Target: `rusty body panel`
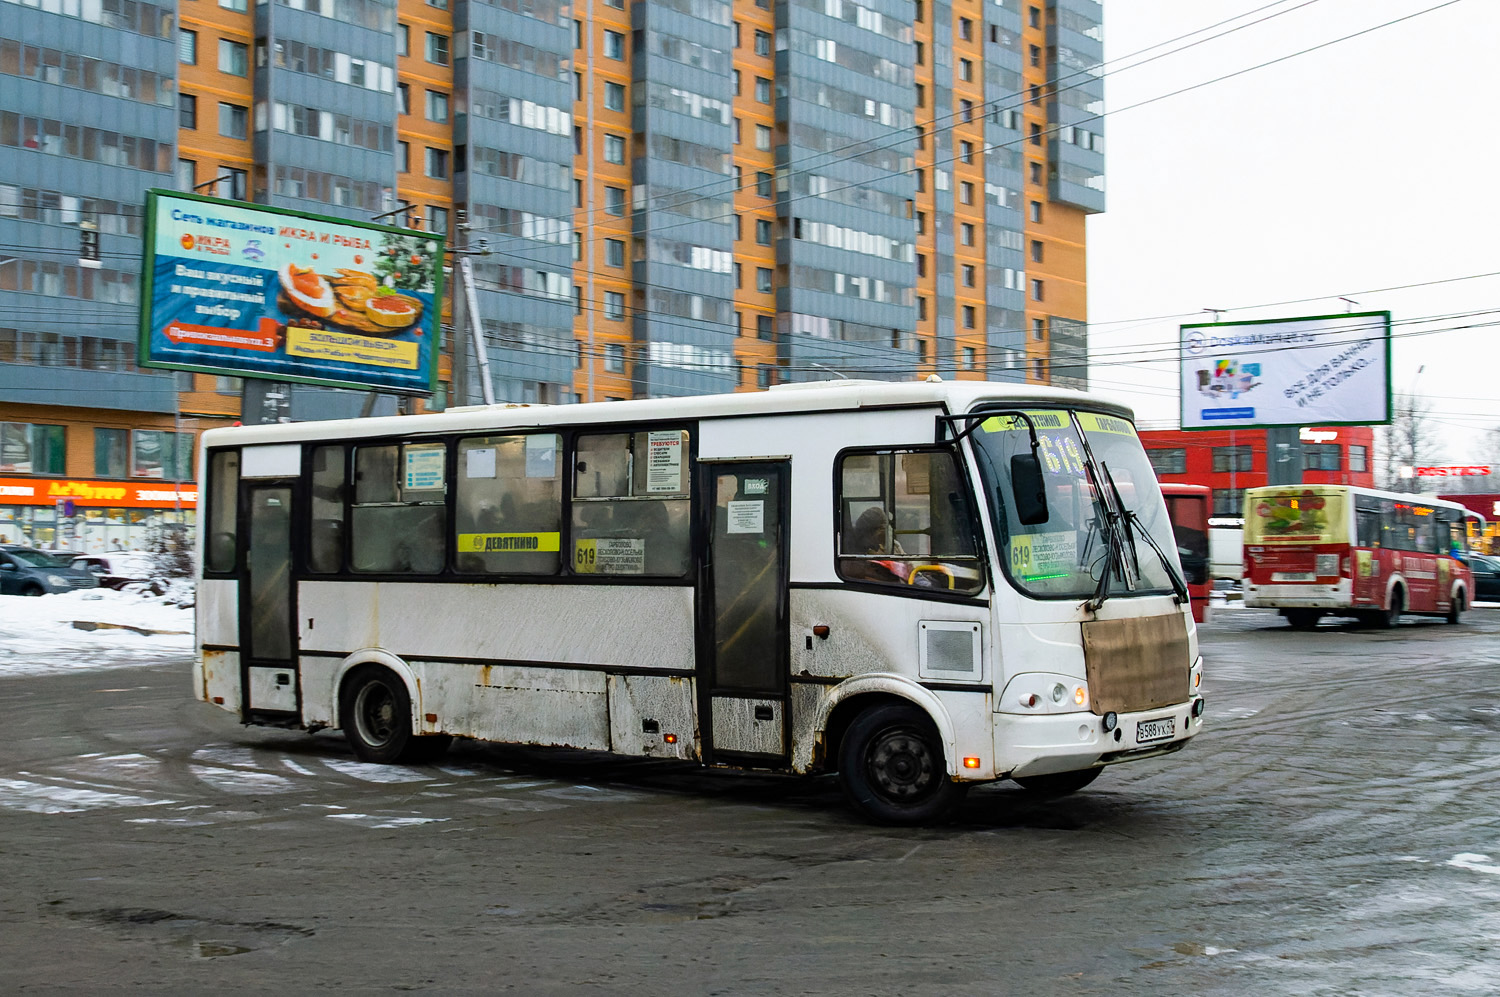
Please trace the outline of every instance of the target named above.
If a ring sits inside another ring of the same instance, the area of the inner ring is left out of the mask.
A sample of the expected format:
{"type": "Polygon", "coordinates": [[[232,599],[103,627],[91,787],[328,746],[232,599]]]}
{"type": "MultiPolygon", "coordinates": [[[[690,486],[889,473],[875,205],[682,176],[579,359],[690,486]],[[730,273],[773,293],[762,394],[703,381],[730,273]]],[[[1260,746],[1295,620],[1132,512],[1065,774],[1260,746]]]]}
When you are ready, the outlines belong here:
{"type": "Polygon", "coordinates": [[[1185,620],[1180,612],[1168,615],[1095,621],[1082,623],[1084,653],[1093,714],[1100,715],[1108,712],[1129,713],[1160,708],[1183,702],[1187,697],[1189,674],[1192,663],[1185,620]]]}

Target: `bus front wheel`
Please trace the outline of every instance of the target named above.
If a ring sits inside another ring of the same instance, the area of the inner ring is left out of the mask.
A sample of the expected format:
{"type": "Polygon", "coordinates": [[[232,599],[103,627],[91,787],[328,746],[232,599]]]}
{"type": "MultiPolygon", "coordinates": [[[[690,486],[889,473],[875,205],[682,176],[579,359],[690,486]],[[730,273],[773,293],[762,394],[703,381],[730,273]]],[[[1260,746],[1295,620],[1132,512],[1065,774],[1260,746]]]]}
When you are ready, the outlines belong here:
{"type": "Polygon", "coordinates": [[[1389,610],[1377,611],[1374,618],[1378,627],[1385,629],[1391,629],[1398,626],[1404,607],[1404,590],[1398,586],[1391,593],[1389,610]]]}
{"type": "Polygon", "coordinates": [[[352,671],[342,686],[340,698],[340,720],[346,737],[356,755],[364,761],[378,763],[413,762],[428,760],[442,753],[452,740],[448,735],[414,736],[411,727],[411,702],[404,683],[388,669],[377,666],[366,666],[352,671]]]}
{"type": "Polygon", "coordinates": [[[1310,630],[1315,628],[1323,615],[1321,611],[1313,609],[1288,609],[1283,612],[1291,628],[1302,630],[1310,630]]]}
{"type": "Polygon", "coordinates": [[[1446,619],[1446,622],[1451,625],[1457,625],[1460,621],[1461,615],[1466,607],[1464,593],[1460,590],[1454,594],[1446,619]]]}
{"type": "Polygon", "coordinates": [[[943,749],[936,730],[926,714],[911,704],[888,702],[867,709],[852,722],[840,745],[840,777],[846,796],[857,810],[872,820],[882,824],[911,825],[933,822],[947,816],[963,797],[963,787],[949,779],[943,749]]]}

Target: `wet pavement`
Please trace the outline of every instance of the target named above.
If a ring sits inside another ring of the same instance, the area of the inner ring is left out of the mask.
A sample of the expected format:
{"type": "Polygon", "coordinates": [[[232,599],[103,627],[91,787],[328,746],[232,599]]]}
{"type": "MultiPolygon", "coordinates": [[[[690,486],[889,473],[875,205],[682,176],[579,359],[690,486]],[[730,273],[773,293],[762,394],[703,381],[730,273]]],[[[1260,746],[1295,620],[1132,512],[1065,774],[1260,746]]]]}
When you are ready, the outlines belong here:
{"type": "Polygon", "coordinates": [[[1500,792],[1500,610],[1474,610],[1458,628],[1423,619],[1386,633],[1333,624],[1297,633],[1268,611],[1224,610],[1203,631],[1209,725],[1184,753],[1114,768],[1074,798],[1036,803],[1008,783],[972,792],[956,824],[921,830],[870,828],[848,811],[831,781],[741,775],[567,753],[460,745],[439,766],[379,767],[356,762],[339,737],[242,728],[227,714],[190,700],[185,660],[74,674],[0,676],[7,734],[0,744],[0,992],[190,993],[330,992],[744,994],[1389,994],[1490,993],[1500,989],[1500,792]]]}

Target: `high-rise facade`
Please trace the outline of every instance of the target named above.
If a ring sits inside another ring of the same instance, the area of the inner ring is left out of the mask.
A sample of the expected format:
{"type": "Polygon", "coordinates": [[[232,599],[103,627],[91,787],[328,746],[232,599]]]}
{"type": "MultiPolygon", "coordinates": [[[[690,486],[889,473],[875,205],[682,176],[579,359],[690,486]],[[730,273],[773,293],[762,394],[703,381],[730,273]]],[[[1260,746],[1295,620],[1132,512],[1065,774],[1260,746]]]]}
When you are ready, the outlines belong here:
{"type": "MultiPolygon", "coordinates": [[[[10,451],[45,452],[64,425],[65,455],[33,463],[51,473],[107,479],[148,467],[101,429],[192,433],[238,412],[234,379],[140,370],[134,359],[142,191],[173,186],[350,219],[383,218],[441,233],[472,257],[475,295],[499,399],[553,402],[687,394],[840,376],[904,379],[921,374],[1086,385],[1085,217],[1104,208],[1101,7],[1095,0],[288,0],[71,0],[36,5],[0,0],[0,387],[0,423],[43,428],[9,430],[10,451]],[[80,232],[98,230],[99,260],[79,263],[80,232]]],[[[354,392],[296,389],[295,418],[357,415],[365,400],[354,392]]],[[[449,403],[478,400],[476,371],[445,356],[442,372],[449,403]]]]}

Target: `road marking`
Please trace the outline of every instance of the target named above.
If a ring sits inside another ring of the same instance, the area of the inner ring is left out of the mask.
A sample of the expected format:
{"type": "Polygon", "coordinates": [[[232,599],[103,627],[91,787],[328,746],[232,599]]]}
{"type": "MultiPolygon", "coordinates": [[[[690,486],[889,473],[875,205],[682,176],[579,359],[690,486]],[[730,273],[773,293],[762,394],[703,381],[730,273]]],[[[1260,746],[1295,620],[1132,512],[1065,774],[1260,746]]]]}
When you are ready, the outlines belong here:
{"type": "Polygon", "coordinates": [[[121,793],[110,793],[87,789],[51,785],[20,780],[0,779],[0,807],[44,814],[74,813],[94,809],[114,807],[157,806],[177,802],[169,799],[157,799],[121,793]]]}
{"type": "Polygon", "coordinates": [[[1461,853],[1448,860],[1445,864],[1453,867],[1500,876],[1500,865],[1490,864],[1490,856],[1485,854],[1469,853],[1461,853]]]}
{"type": "Polygon", "coordinates": [[[193,765],[188,768],[197,778],[218,790],[245,794],[289,792],[299,788],[290,779],[267,772],[242,769],[225,769],[193,765]]]}
{"type": "Polygon", "coordinates": [[[344,820],[362,826],[373,829],[390,829],[446,821],[451,818],[409,817],[384,817],[376,815],[354,814],[328,814],[327,818],[344,820]]]}
{"type": "Polygon", "coordinates": [[[390,784],[423,781],[430,781],[432,776],[428,773],[405,767],[330,759],[324,759],[323,764],[333,771],[368,782],[390,784]]]}

